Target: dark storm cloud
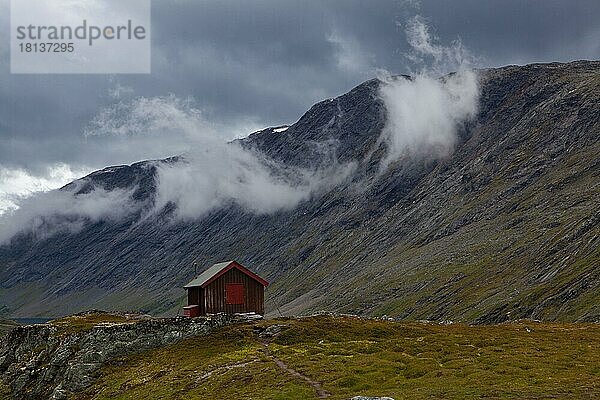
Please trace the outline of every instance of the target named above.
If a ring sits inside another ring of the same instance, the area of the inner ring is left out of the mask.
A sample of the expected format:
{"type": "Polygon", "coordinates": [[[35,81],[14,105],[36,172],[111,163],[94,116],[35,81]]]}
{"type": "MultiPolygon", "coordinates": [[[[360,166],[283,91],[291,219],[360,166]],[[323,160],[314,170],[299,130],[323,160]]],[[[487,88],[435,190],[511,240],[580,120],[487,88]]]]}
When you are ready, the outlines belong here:
{"type": "MultiPolygon", "coordinates": [[[[160,156],[177,148],[166,145],[173,137],[156,138],[141,146],[142,140],[104,136],[83,137],[83,130],[100,110],[116,102],[114,88],[121,88],[121,98],[166,96],[171,93],[180,98],[193,98],[195,106],[229,138],[260,126],[295,122],[315,101],[340,94],[374,75],[377,67],[397,73],[406,72],[410,66],[403,54],[407,48],[402,24],[417,13],[426,19],[444,44],[459,38],[480,60],[481,66],[498,66],[506,64],[600,58],[600,1],[573,1],[469,0],[412,2],[408,1],[228,1],[167,0],[153,2],[153,58],[151,75],[90,76],[10,75],[7,43],[0,43],[0,168],[22,168],[39,175],[47,165],[64,162],[74,166],[100,167],[108,164],[131,162],[148,157],[160,156]]],[[[8,0],[0,0],[2,38],[8,36],[8,0]]]]}

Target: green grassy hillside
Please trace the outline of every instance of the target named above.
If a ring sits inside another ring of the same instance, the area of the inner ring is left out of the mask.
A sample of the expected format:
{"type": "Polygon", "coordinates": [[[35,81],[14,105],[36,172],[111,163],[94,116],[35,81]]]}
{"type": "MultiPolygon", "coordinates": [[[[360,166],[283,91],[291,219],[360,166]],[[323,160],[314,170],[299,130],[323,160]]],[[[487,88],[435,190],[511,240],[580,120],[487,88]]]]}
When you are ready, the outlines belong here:
{"type": "Polygon", "coordinates": [[[298,319],[281,319],[227,327],[209,336],[186,340],[174,345],[114,361],[103,369],[100,378],[78,399],[305,399],[316,398],[347,399],[355,395],[390,396],[396,399],[454,398],[458,399],[481,398],[600,398],[600,324],[553,324],[526,322],[484,326],[446,325],[419,323],[401,323],[378,320],[323,316],[298,319]]]}

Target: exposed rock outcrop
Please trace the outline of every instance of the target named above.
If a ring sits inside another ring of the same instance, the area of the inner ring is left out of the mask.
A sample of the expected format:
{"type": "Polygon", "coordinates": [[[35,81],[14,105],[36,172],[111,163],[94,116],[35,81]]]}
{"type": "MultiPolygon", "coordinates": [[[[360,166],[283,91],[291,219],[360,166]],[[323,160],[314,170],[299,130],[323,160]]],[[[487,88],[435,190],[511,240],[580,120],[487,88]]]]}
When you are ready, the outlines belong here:
{"type": "Polygon", "coordinates": [[[189,337],[205,335],[217,328],[233,323],[247,321],[248,317],[238,316],[217,315],[203,318],[180,318],[162,319],[146,318],[117,323],[102,323],[87,329],[75,330],[51,324],[22,326],[14,329],[7,335],[0,351],[0,369],[4,382],[10,386],[15,399],[64,399],[71,393],[80,391],[92,384],[100,368],[111,359],[170,344],[189,337]]]}

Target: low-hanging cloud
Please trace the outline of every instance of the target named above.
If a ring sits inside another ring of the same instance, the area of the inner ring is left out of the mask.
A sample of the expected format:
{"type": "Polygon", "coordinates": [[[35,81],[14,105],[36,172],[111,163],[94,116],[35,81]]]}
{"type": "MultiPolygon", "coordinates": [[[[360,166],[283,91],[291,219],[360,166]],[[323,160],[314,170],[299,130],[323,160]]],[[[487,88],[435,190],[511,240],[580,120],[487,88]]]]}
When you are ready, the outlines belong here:
{"type": "Polygon", "coordinates": [[[175,205],[175,217],[182,219],[196,218],[213,209],[234,204],[252,213],[266,213],[290,209],[319,191],[343,181],[352,172],[353,164],[339,165],[334,162],[327,167],[311,170],[286,167],[269,159],[257,151],[242,147],[238,141],[223,141],[223,137],[236,138],[237,133],[222,133],[223,127],[210,123],[203,112],[195,107],[193,99],[181,99],[171,95],[155,98],[137,98],[129,102],[121,102],[100,112],[85,131],[88,136],[137,136],[168,135],[177,143],[187,143],[179,161],[168,163],[158,163],[156,176],[157,190],[153,212],[159,212],[170,204],[175,205]]]}
{"type": "Polygon", "coordinates": [[[120,189],[108,191],[101,188],[97,188],[85,193],[76,194],[84,183],[83,181],[76,181],[69,189],[57,190],[35,194],[22,200],[19,204],[19,208],[7,211],[0,219],[0,245],[9,243],[12,238],[19,234],[30,234],[36,239],[41,240],[60,233],[76,233],[88,223],[103,220],[117,220],[136,210],[137,207],[131,197],[133,191],[120,189]]]}
{"type": "Polygon", "coordinates": [[[461,124],[475,116],[478,102],[478,89],[476,73],[469,70],[463,70],[443,79],[436,79],[426,75],[418,75],[412,79],[400,78],[387,78],[381,87],[380,94],[385,103],[387,111],[387,120],[382,137],[389,144],[387,163],[407,154],[411,155],[430,154],[438,156],[444,156],[451,153],[456,143],[457,137],[457,129],[461,124]]]}
{"type": "MultiPolygon", "coordinates": [[[[181,155],[176,162],[156,163],[156,192],[153,207],[144,207],[144,217],[150,217],[173,205],[175,220],[188,220],[198,218],[215,209],[235,205],[250,213],[264,214],[292,209],[303,201],[345,182],[354,172],[356,163],[339,164],[333,143],[315,143],[327,161],[311,168],[288,167],[270,159],[264,154],[241,145],[239,141],[226,141],[241,136],[239,132],[256,130],[253,121],[244,121],[237,130],[213,124],[191,97],[182,98],[172,95],[153,97],[133,97],[129,90],[126,96],[114,96],[117,102],[99,111],[84,130],[87,139],[109,138],[131,141],[157,148],[159,156],[181,155]]],[[[437,156],[449,154],[455,146],[458,127],[476,114],[478,99],[477,74],[470,68],[471,60],[458,40],[449,47],[439,45],[422,18],[417,17],[410,20],[406,27],[407,39],[413,50],[407,57],[420,69],[411,79],[381,75],[380,93],[387,110],[387,120],[380,139],[388,144],[388,152],[382,163],[382,169],[404,155],[433,154],[437,156]],[[456,65],[458,72],[439,78],[439,70],[456,65]],[[420,63],[425,57],[431,60],[420,63]]],[[[31,232],[35,237],[44,238],[62,231],[75,232],[87,222],[117,219],[141,209],[141,205],[131,200],[131,192],[124,190],[105,191],[101,187],[85,194],[74,195],[74,190],[53,191],[23,200],[18,210],[11,211],[0,222],[0,244],[21,232],[31,232]]]]}
{"type": "Polygon", "coordinates": [[[122,101],[100,110],[83,132],[86,137],[97,136],[132,136],[141,135],[148,136],[157,133],[161,135],[169,134],[171,135],[190,134],[200,129],[204,130],[208,128],[208,124],[204,119],[201,112],[193,107],[191,98],[182,99],[172,94],[166,96],[150,97],[141,96],[129,101],[122,101]]]}
{"type": "Polygon", "coordinates": [[[463,45],[460,38],[455,39],[448,45],[442,45],[439,38],[433,33],[431,28],[426,19],[419,14],[408,19],[405,24],[397,24],[404,29],[409,49],[404,55],[417,69],[412,73],[422,73],[435,74],[439,75],[450,72],[468,68],[480,61],[463,45]]]}
{"type": "Polygon", "coordinates": [[[355,38],[349,35],[343,35],[335,29],[327,37],[327,41],[332,44],[335,50],[334,54],[337,66],[341,71],[350,72],[359,76],[361,75],[366,76],[374,71],[374,56],[366,51],[355,38]]]}
{"type": "Polygon", "coordinates": [[[381,76],[380,96],[384,102],[387,112],[387,120],[381,139],[388,144],[388,153],[383,162],[384,167],[404,155],[422,155],[445,156],[451,153],[457,141],[457,130],[464,122],[473,118],[478,111],[479,90],[477,73],[471,68],[474,59],[457,39],[448,46],[440,45],[423,18],[417,16],[410,19],[406,25],[406,37],[413,50],[406,55],[419,69],[412,78],[394,77],[388,73],[381,76]],[[456,72],[440,78],[438,74],[442,71],[456,69],[456,72]]]}
{"type": "Polygon", "coordinates": [[[10,210],[17,209],[20,201],[39,192],[43,192],[59,188],[74,180],[76,178],[85,175],[86,170],[74,169],[69,165],[61,163],[50,166],[36,174],[34,174],[22,168],[6,168],[0,164],[0,215],[10,210]]]}
{"type": "Polygon", "coordinates": [[[340,165],[324,170],[316,170],[290,169],[274,163],[249,150],[244,149],[236,143],[227,143],[188,155],[176,164],[163,164],[159,166],[157,177],[158,188],[156,202],[156,210],[160,210],[170,203],[176,205],[177,218],[186,219],[196,218],[211,210],[234,204],[252,213],[263,214],[292,209],[315,194],[340,183],[349,176],[354,168],[353,164],[340,165]]]}

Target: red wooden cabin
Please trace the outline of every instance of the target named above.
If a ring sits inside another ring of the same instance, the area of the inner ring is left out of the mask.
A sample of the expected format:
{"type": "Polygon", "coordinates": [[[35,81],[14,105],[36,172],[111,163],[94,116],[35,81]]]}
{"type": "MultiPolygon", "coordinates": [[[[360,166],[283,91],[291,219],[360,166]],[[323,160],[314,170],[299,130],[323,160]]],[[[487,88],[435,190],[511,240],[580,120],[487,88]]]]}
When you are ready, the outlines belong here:
{"type": "Polygon", "coordinates": [[[264,316],[264,290],[268,282],[242,265],[235,261],[228,261],[213,265],[183,287],[187,290],[188,306],[184,308],[184,315],[191,317],[220,313],[232,314],[239,313],[256,313],[264,316]]]}

